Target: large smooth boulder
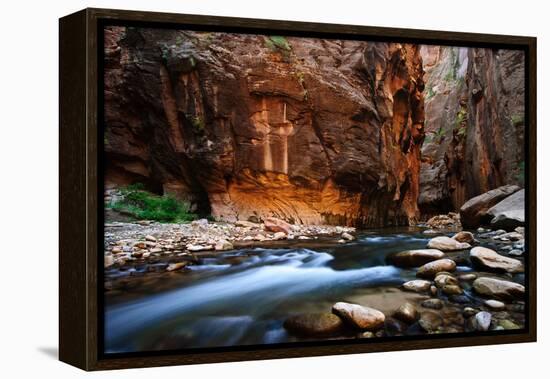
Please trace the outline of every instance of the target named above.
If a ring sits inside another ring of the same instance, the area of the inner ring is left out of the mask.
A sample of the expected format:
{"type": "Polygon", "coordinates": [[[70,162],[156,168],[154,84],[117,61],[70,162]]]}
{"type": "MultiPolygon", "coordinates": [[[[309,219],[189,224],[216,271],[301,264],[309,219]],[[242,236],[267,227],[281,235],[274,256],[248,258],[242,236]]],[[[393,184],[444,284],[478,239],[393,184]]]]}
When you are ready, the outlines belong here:
{"type": "Polygon", "coordinates": [[[328,336],[336,334],[342,330],[344,326],[342,319],[336,315],[331,313],[313,313],[309,314],[303,314],[290,317],[283,324],[284,328],[293,334],[308,336],[328,336]]]}
{"type": "Polygon", "coordinates": [[[433,249],[437,249],[443,251],[450,251],[461,250],[466,249],[471,247],[470,243],[460,242],[455,239],[448,237],[444,236],[440,236],[431,239],[428,243],[428,248],[433,249]]]}
{"type": "Polygon", "coordinates": [[[513,185],[505,185],[492,190],[472,198],[462,205],[460,212],[461,222],[464,228],[475,228],[482,224],[487,223],[490,219],[487,218],[487,213],[489,209],[507,197],[520,190],[520,187],[513,185]]]}
{"type": "Polygon", "coordinates": [[[523,189],[516,192],[503,200],[488,210],[486,214],[492,218],[490,222],[492,228],[497,229],[504,229],[508,231],[511,231],[518,227],[523,226],[525,222],[525,190],[523,189]]]}
{"type": "Polygon", "coordinates": [[[453,260],[445,258],[430,262],[420,267],[417,272],[418,277],[431,279],[435,277],[437,273],[444,271],[449,272],[453,272],[456,268],[456,264],[453,260]]]}
{"type": "Polygon", "coordinates": [[[409,250],[400,252],[396,254],[390,255],[388,258],[389,262],[396,266],[401,267],[417,267],[427,263],[435,260],[444,258],[445,254],[441,251],[436,249],[420,249],[416,250],[409,250]]]}
{"type": "Polygon", "coordinates": [[[279,232],[285,232],[283,233],[288,234],[292,231],[292,226],[288,223],[283,220],[278,219],[273,217],[269,217],[264,219],[264,225],[266,230],[272,232],[276,233],[279,232]]]}
{"type": "Polygon", "coordinates": [[[525,287],[521,284],[505,280],[487,277],[482,277],[475,280],[473,284],[473,287],[476,292],[481,295],[502,299],[522,299],[525,293],[525,287]]]}
{"type": "Polygon", "coordinates": [[[503,256],[488,248],[482,247],[476,247],[470,250],[470,259],[475,265],[485,269],[496,271],[501,271],[513,273],[524,272],[523,264],[519,260],[503,256]]]}
{"type": "Polygon", "coordinates": [[[350,325],[361,330],[376,330],[380,328],[384,325],[385,317],[384,313],[376,309],[356,304],[341,302],[334,304],[332,308],[333,313],[339,316],[350,325]]]}

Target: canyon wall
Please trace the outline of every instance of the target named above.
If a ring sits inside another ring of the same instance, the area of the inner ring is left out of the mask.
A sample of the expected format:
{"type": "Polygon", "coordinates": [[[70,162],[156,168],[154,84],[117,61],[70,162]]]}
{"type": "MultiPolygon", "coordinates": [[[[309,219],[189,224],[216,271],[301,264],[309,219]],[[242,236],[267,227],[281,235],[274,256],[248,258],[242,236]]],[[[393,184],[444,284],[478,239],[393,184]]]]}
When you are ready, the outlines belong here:
{"type": "MultiPolygon", "coordinates": [[[[297,223],[317,224],[328,223],[366,227],[410,224],[418,219],[419,180],[424,126],[423,72],[419,46],[403,44],[201,32],[118,27],[105,29],[105,97],[104,138],[106,187],[116,187],[139,182],[155,193],[171,193],[190,202],[199,213],[210,213],[218,220],[252,220],[273,216],[297,223]]],[[[499,114],[488,116],[494,104],[484,96],[476,104],[478,124],[485,117],[505,117],[499,114]]],[[[502,88],[496,85],[484,89],[485,93],[502,88]]],[[[481,136],[474,141],[481,143],[486,140],[481,136]]]]}
{"type": "Polygon", "coordinates": [[[525,91],[524,72],[525,66],[524,53],[520,51],[438,46],[421,46],[421,52],[425,74],[425,122],[426,138],[422,148],[419,206],[423,215],[427,216],[458,209],[468,199],[505,184],[517,184],[523,187],[524,144],[524,99],[525,91]]]}

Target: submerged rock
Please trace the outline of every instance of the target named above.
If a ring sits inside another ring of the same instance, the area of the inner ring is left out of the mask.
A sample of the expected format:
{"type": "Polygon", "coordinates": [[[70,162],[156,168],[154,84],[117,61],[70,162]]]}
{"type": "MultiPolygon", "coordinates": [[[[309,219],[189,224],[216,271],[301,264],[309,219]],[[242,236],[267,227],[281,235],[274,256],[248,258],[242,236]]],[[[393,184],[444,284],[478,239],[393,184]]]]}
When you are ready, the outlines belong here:
{"type": "Polygon", "coordinates": [[[418,317],[418,313],[414,305],[408,302],[399,307],[393,316],[397,319],[409,324],[415,322],[418,317]]]}
{"type": "Polygon", "coordinates": [[[340,333],[344,326],[342,319],[336,315],[331,313],[312,313],[310,314],[303,314],[290,317],[283,324],[284,328],[293,334],[316,337],[330,336],[340,333]]]}
{"type": "Polygon", "coordinates": [[[443,320],[441,316],[437,313],[428,311],[422,313],[419,320],[419,324],[426,332],[431,333],[436,332],[439,327],[443,325],[443,320]]]}
{"type": "Polygon", "coordinates": [[[421,304],[421,306],[426,308],[440,310],[438,309],[442,309],[444,304],[442,300],[438,299],[426,299],[428,300],[424,300],[421,304]]]}
{"type": "Polygon", "coordinates": [[[384,326],[385,314],[376,309],[360,305],[342,302],[339,302],[334,304],[332,308],[333,313],[339,316],[349,324],[359,329],[366,330],[376,330],[384,326]]]}

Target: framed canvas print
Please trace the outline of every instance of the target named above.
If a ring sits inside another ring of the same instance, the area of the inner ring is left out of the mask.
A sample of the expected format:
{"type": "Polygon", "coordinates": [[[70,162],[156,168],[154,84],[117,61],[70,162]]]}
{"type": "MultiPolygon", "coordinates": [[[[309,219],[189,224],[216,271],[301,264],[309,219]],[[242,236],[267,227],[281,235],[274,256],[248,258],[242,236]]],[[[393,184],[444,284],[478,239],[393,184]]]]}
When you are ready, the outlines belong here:
{"type": "Polygon", "coordinates": [[[536,38],[523,37],[94,9],[87,9],[60,19],[60,360],[90,370],[523,342],[536,340],[536,110],[536,38]]]}

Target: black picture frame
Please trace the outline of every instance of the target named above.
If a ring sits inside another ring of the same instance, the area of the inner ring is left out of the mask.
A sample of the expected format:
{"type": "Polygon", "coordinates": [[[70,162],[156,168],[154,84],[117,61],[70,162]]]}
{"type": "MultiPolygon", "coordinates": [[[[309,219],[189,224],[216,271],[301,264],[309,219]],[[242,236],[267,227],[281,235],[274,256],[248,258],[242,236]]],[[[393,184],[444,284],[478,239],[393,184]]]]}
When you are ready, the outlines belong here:
{"type": "Polygon", "coordinates": [[[59,291],[59,354],[60,360],[85,370],[99,370],[202,363],[328,355],[526,342],[536,341],[536,47],[536,37],[527,37],[390,28],[280,21],[89,8],[61,18],[59,24],[59,52],[60,175],[59,210],[60,214],[59,291]],[[296,36],[354,39],[477,47],[520,49],[525,51],[526,115],[525,151],[527,243],[528,259],[526,265],[526,328],[518,331],[469,335],[431,335],[427,337],[405,337],[350,341],[351,340],[257,346],[242,346],[226,348],[106,355],[102,353],[102,281],[103,195],[102,128],[102,28],[106,25],[127,25],[166,28],[185,28],[234,32],[267,33],[296,36]]]}

